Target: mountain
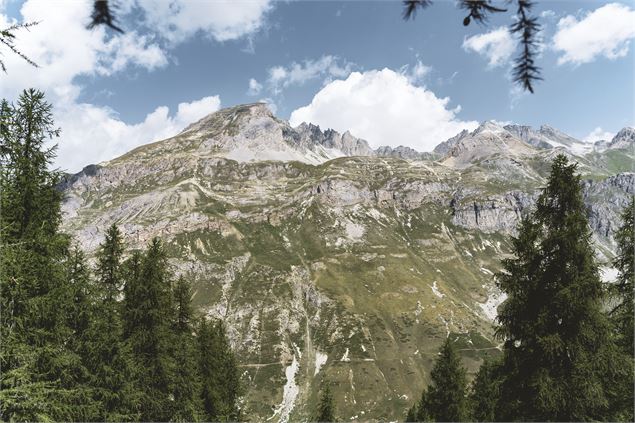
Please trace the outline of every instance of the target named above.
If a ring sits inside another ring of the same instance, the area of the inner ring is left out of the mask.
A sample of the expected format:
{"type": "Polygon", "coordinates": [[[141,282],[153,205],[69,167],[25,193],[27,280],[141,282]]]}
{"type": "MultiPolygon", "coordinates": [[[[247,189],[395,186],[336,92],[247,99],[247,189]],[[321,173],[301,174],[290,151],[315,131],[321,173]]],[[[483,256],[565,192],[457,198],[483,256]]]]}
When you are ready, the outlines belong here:
{"type": "Polygon", "coordinates": [[[635,145],[635,129],[631,127],[625,127],[616,134],[608,145],[607,147],[610,149],[630,149],[632,150],[635,145]]]}
{"type": "Polygon", "coordinates": [[[91,256],[111,223],[118,222],[129,248],[142,248],[154,236],[163,237],[173,269],[193,281],[195,306],[206,315],[224,318],[243,373],[245,419],[289,422],[311,417],[322,381],[331,381],[340,420],[400,420],[426,384],[439,346],[448,335],[454,337],[471,376],[485,355],[497,355],[499,341],[493,337],[492,322],[501,296],[494,286],[494,274],[500,270],[500,259],[510,255],[510,236],[519,220],[531,208],[548,173],[551,158],[562,150],[580,163],[589,215],[600,259],[607,263],[614,253],[613,233],[619,224],[619,214],[635,187],[631,150],[616,149],[579,156],[563,147],[540,149],[493,122],[486,122],[474,131],[462,133],[427,157],[402,148],[372,150],[364,140],[307,124],[293,128],[258,104],[223,109],[198,121],[173,138],[145,145],[109,162],[89,166],[64,182],[64,229],[75,237],[91,256]]]}
{"type": "Polygon", "coordinates": [[[565,148],[574,153],[579,154],[583,154],[593,150],[593,145],[576,139],[548,125],[542,125],[537,131],[530,126],[516,125],[505,125],[505,129],[519,138],[524,142],[538,148],[565,148]]]}

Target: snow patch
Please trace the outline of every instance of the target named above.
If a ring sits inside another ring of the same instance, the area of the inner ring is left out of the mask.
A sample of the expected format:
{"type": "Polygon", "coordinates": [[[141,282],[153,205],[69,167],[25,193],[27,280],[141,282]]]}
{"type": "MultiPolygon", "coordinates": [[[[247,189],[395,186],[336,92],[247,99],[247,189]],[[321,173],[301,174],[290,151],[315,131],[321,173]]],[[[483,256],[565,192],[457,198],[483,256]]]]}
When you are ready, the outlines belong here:
{"type": "Polygon", "coordinates": [[[616,268],[607,266],[605,267],[601,267],[600,270],[600,276],[602,281],[606,283],[612,283],[616,281],[619,274],[619,272],[616,268]]]}
{"type": "Polygon", "coordinates": [[[299,388],[295,381],[295,377],[299,369],[299,362],[294,354],[292,363],[285,369],[286,382],[283,388],[283,398],[281,403],[275,410],[273,415],[268,418],[267,421],[273,419],[276,415],[280,414],[279,423],[287,423],[291,412],[294,408],[296,399],[299,393],[299,388]]]}
{"type": "Polygon", "coordinates": [[[433,293],[439,298],[443,298],[445,294],[440,293],[439,289],[438,291],[437,283],[438,282],[434,281],[432,286],[431,287],[433,293]]]}
{"type": "Polygon", "coordinates": [[[345,352],[340,361],[344,362],[348,362],[350,361],[349,354],[349,348],[347,347],[345,352]]]}
{"type": "Polygon", "coordinates": [[[497,313],[497,308],[507,297],[506,293],[501,292],[497,289],[492,289],[489,294],[487,300],[483,303],[479,303],[479,305],[486,317],[490,320],[495,320],[497,313]]]}
{"type": "Polygon", "coordinates": [[[316,351],[315,362],[315,367],[314,376],[318,374],[322,366],[327,362],[328,356],[328,355],[319,351],[316,351]]]}
{"type": "Polygon", "coordinates": [[[481,267],[480,270],[481,272],[489,275],[493,275],[494,273],[488,269],[483,267],[481,267]]]}
{"type": "Polygon", "coordinates": [[[362,238],[365,232],[365,228],[361,225],[353,222],[348,221],[346,224],[345,228],[347,236],[350,240],[358,240],[362,238]]]}

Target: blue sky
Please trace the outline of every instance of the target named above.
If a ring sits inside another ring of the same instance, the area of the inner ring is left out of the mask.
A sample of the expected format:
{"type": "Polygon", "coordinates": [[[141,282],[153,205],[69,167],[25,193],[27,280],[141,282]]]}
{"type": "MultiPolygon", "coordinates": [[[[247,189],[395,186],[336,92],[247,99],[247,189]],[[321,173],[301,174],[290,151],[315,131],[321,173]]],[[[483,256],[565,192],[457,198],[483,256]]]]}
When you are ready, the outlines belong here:
{"type": "Polygon", "coordinates": [[[29,32],[19,34],[18,45],[42,67],[35,70],[5,52],[8,74],[0,76],[0,96],[14,100],[21,89],[32,86],[45,90],[56,111],[56,118],[62,128],[58,164],[74,172],[84,165],[112,158],[135,146],[172,135],[190,122],[221,107],[256,101],[268,101],[278,116],[295,124],[306,120],[342,131],[348,129],[376,146],[405,144],[420,150],[428,150],[463,128],[471,129],[480,121],[489,119],[539,126],[547,123],[583,140],[606,138],[635,121],[635,54],[631,45],[635,32],[635,2],[575,1],[537,1],[536,14],[541,15],[543,47],[540,62],[545,80],[537,85],[535,95],[523,93],[509,81],[510,60],[515,54],[515,41],[505,29],[512,21],[510,13],[493,17],[487,26],[462,26],[463,13],[450,1],[437,1],[410,22],[402,21],[399,1],[295,1],[241,0],[235,1],[119,0],[120,25],[127,30],[123,37],[105,30],[88,31],[83,27],[90,11],[90,1],[0,0],[0,27],[22,20],[42,22],[29,32]]]}

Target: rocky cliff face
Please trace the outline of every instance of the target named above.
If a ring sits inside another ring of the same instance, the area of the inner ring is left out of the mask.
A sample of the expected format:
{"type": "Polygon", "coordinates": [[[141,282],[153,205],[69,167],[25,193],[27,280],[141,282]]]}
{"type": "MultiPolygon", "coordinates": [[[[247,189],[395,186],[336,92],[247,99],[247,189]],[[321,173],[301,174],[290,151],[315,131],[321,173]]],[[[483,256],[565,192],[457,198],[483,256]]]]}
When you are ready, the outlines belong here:
{"type": "MultiPolygon", "coordinates": [[[[194,281],[194,304],[204,314],[225,319],[243,371],[245,417],[255,420],[296,421],[310,417],[321,382],[327,380],[333,383],[339,418],[346,420],[398,420],[426,384],[437,349],[448,334],[457,335],[461,353],[470,372],[474,372],[483,356],[497,352],[491,324],[500,296],[494,287],[494,273],[500,269],[500,259],[509,256],[510,238],[520,217],[530,211],[549,171],[549,160],[563,148],[542,149],[526,143],[504,128],[489,122],[472,133],[463,132],[435,152],[442,158],[436,162],[403,149],[372,151],[363,140],[310,125],[293,128],[256,104],[223,110],[194,124],[172,139],[144,146],[110,162],[87,167],[64,183],[65,230],[73,234],[89,253],[94,252],[109,224],[119,223],[129,248],[142,248],[154,235],[164,238],[174,270],[194,281]]],[[[633,193],[635,176],[624,167],[633,163],[629,150],[616,150],[608,155],[575,156],[584,175],[585,200],[601,259],[610,258],[620,210],[633,193]]]]}

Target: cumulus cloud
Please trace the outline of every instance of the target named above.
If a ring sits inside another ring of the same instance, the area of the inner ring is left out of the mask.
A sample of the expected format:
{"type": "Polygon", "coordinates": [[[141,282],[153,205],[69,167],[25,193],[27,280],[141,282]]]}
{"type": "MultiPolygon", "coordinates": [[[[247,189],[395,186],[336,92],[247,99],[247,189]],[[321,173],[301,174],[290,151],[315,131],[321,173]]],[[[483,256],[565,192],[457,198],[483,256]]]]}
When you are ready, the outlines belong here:
{"type": "Polygon", "coordinates": [[[560,65],[568,63],[575,65],[592,62],[599,57],[604,57],[611,59],[623,57],[628,53],[630,42],[635,36],[635,10],[625,5],[617,3],[609,3],[589,13],[580,20],[570,15],[563,18],[558,22],[558,29],[553,39],[553,48],[562,54],[557,61],[560,65]]]}
{"type": "Polygon", "coordinates": [[[263,86],[256,79],[252,78],[249,81],[248,92],[247,90],[247,95],[254,96],[258,95],[262,90],[263,86]]]}
{"type": "MultiPolygon", "coordinates": [[[[98,76],[111,75],[132,67],[144,68],[150,71],[168,65],[167,55],[151,35],[130,31],[120,35],[110,36],[104,28],[89,30],[84,25],[90,20],[91,2],[82,1],[66,2],[62,8],[57,2],[29,0],[22,5],[20,11],[23,22],[37,21],[41,23],[29,31],[19,31],[17,42],[21,50],[41,67],[34,68],[15,55],[7,54],[2,57],[9,71],[1,77],[0,98],[15,100],[23,89],[31,87],[44,91],[48,102],[53,103],[55,123],[62,129],[62,136],[55,141],[59,144],[58,157],[55,165],[70,171],[77,171],[87,164],[110,159],[138,145],[173,135],[190,123],[220,108],[220,100],[217,96],[207,97],[188,103],[180,103],[172,115],[167,107],[158,107],[141,122],[127,125],[112,109],[78,101],[83,87],[76,81],[79,76],[98,76]]],[[[15,21],[0,12],[0,27],[7,27],[15,21]]]]}
{"type": "Polygon", "coordinates": [[[495,67],[504,65],[508,62],[515,50],[516,46],[516,41],[514,40],[507,27],[500,27],[489,32],[465,38],[462,46],[465,51],[473,51],[487,58],[489,67],[495,67]]]}
{"type": "Polygon", "coordinates": [[[133,4],[144,12],[146,26],[157,31],[160,35],[173,42],[178,43],[200,32],[217,41],[226,41],[242,38],[260,30],[264,25],[267,13],[273,8],[272,0],[224,0],[204,1],[182,0],[134,0],[133,4]]]}
{"type": "Polygon", "coordinates": [[[269,69],[269,75],[267,82],[270,90],[278,95],[284,88],[295,85],[302,85],[311,80],[319,78],[325,78],[325,82],[329,81],[333,78],[339,78],[346,77],[351,71],[353,64],[332,55],[326,55],[316,60],[306,60],[301,63],[294,62],[290,65],[286,67],[282,66],[276,66],[269,69]]]}
{"type": "Polygon", "coordinates": [[[75,172],[90,163],[96,163],[116,157],[140,145],[153,141],[164,139],[177,134],[189,124],[220,108],[220,100],[218,96],[210,96],[188,103],[180,103],[175,113],[171,114],[169,108],[165,106],[158,107],[146,116],[143,121],[135,124],[126,124],[111,110],[89,104],[69,104],[56,109],[56,124],[62,128],[62,133],[58,141],[58,160],[55,164],[64,169],[75,172]]]}
{"type": "Polygon", "coordinates": [[[595,142],[601,140],[610,141],[615,135],[615,133],[603,130],[601,127],[597,127],[582,139],[586,142],[595,142]]]}
{"type": "Polygon", "coordinates": [[[311,103],[292,112],[289,123],[296,126],[303,122],[309,122],[340,131],[350,130],[355,136],[366,139],[374,147],[385,145],[395,146],[406,145],[421,151],[430,151],[439,143],[455,135],[463,129],[475,129],[479,124],[474,121],[463,121],[457,118],[460,107],[452,109],[448,108],[450,98],[439,98],[431,91],[419,86],[413,85],[405,74],[388,69],[363,72],[353,72],[344,80],[335,80],[323,87],[314,97],[311,103]]]}
{"type": "MultiPolygon", "coordinates": [[[[33,68],[16,55],[7,53],[3,58],[9,72],[1,77],[0,96],[14,99],[18,91],[26,87],[35,87],[46,91],[51,95],[69,100],[78,95],[80,89],[73,81],[79,75],[107,75],[119,71],[128,66],[137,66],[149,69],[155,69],[167,64],[167,58],[158,45],[148,36],[131,32],[113,37],[108,37],[104,28],[86,29],[85,24],[90,19],[91,7],[89,2],[67,2],[62,8],[56,2],[29,0],[21,7],[21,15],[25,22],[37,21],[41,23],[29,31],[19,31],[17,42],[21,51],[38,64],[41,68],[33,68]]],[[[6,27],[16,21],[0,13],[0,27],[6,27]]]]}

